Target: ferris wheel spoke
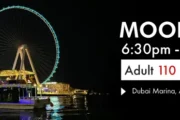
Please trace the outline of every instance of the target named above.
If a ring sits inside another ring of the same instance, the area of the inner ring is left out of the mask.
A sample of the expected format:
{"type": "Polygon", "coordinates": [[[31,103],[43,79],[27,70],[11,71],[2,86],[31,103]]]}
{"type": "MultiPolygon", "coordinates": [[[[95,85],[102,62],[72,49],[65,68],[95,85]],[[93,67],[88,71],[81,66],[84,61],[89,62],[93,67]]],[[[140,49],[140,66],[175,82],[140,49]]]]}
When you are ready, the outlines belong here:
{"type": "MultiPolygon", "coordinates": [[[[3,45],[4,46],[6,46],[9,45],[3,42],[0,42],[0,46],[3,45]]],[[[1,39],[1,37],[0,36],[0,39],[1,41],[5,39],[1,39]]]]}
{"type": "Polygon", "coordinates": [[[9,42],[8,43],[9,39],[9,37],[8,39],[6,35],[5,37],[4,33],[3,35],[0,28],[0,33],[1,43],[3,43],[8,44],[9,42]],[[2,41],[2,39],[3,39],[3,40],[2,41]]]}
{"type": "MultiPolygon", "coordinates": [[[[38,51],[40,53],[39,58],[41,61],[42,62],[48,65],[48,64],[52,64],[52,61],[55,61],[55,59],[52,59],[52,56],[43,55],[43,53],[41,51],[38,51]],[[46,59],[43,59],[46,58],[46,59]],[[52,60],[51,59],[52,59],[52,60]]],[[[54,63],[54,62],[53,62],[54,63]]]]}
{"type": "Polygon", "coordinates": [[[41,72],[43,77],[44,75],[43,79],[44,78],[48,76],[48,72],[46,70],[43,65],[40,65],[39,72],[40,70],[40,74],[41,72]]]}
{"type": "Polygon", "coordinates": [[[16,28],[17,32],[17,33],[21,38],[21,32],[23,32],[21,29],[21,16],[18,15],[18,17],[15,16],[17,26],[20,26],[16,28]],[[17,20],[17,18],[18,18],[18,19],[17,20]]]}
{"type": "Polygon", "coordinates": [[[42,64],[40,64],[38,69],[36,70],[39,71],[41,73],[42,71],[43,75],[43,76],[47,76],[49,72],[49,71],[46,70],[48,69],[46,65],[42,63],[42,61],[39,62],[42,64]]]}
{"type": "MultiPolygon", "coordinates": [[[[52,27],[48,21],[41,14],[36,11],[26,7],[22,6],[11,6],[0,10],[0,17],[4,20],[1,20],[0,25],[0,65],[4,66],[8,66],[5,68],[12,68],[11,62],[9,62],[5,64],[3,63],[8,60],[13,62],[16,52],[19,46],[23,44],[27,44],[33,62],[35,66],[34,66],[41,82],[50,78],[55,71],[57,67],[57,65],[59,58],[59,47],[57,37],[52,27]],[[28,22],[31,22],[35,25],[29,24],[30,23],[28,22]]],[[[29,63],[25,61],[26,67],[27,69],[31,69],[29,63]]],[[[27,59],[27,56],[24,58],[27,59]]]]}
{"type": "MultiPolygon", "coordinates": [[[[48,54],[44,54],[47,52],[42,51],[44,50],[34,48],[40,53],[39,57],[40,56],[43,58],[48,58],[50,60],[55,60],[55,57],[56,56],[52,55],[52,53],[48,54]]],[[[43,59],[46,61],[47,61],[47,59],[43,59]]]]}
{"type": "Polygon", "coordinates": [[[24,35],[24,26],[22,18],[20,23],[21,25],[21,29],[20,34],[22,37],[23,39],[24,35]]]}
{"type": "Polygon", "coordinates": [[[4,25],[5,31],[4,29],[5,33],[9,34],[8,35],[8,38],[10,38],[9,42],[8,40],[9,43],[13,41],[15,37],[14,36],[12,33],[12,26],[11,28],[7,26],[9,25],[5,24],[4,25]]]}
{"type": "Polygon", "coordinates": [[[47,59],[52,60],[54,60],[54,58],[51,58],[55,56],[51,55],[53,54],[47,55],[44,53],[43,53],[39,55],[42,57],[50,57],[47,59]]]}
{"type": "Polygon", "coordinates": [[[41,60],[40,59],[41,64],[47,67],[47,69],[52,69],[52,64],[51,67],[49,63],[48,65],[45,61],[41,60]]]}
{"type": "MultiPolygon", "coordinates": [[[[53,64],[54,66],[54,62],[50,62],[49,60],[43,60],[42,58],[41,62],[47,65],[51,65],[51,69],[52,67],[53,64]]],[[[55,61],[55,60],[54,59],[54,61],[55,61]]]]}
{"type": "Polygon", "coordinates": [[[6,51],[7,49],[3,47],[3,48],[0,49],[0,51],[6,51]]]}
{"type": "Polygon", "coordinates": [[[50,67],[50,64],[45,63],[47,62],[41,61],[42,65],[44,65],[44,66],[48,68],[46,69],[52,69],[52,64],[50,67]]]}
{"type": "Polygon", "coordinates": [[[12,35],[10,33],[12,29],[12,27],[10,28],[9,26],[8,28],[9,24],[8,22],[8,26],[7,23],[4,23],[1,28],[1,34],[3,34],[7,37],[8,35],[8,38],[12,39],[12,35]]]}
{"type": "Polygon", "coordinates": [[[10,43],[11,39],[7,37],[6,38],[2,36],[0,36],[1,45],[2,44],[4,44],[9,45],[13,43],[11,41],[10,43]]]}
{"type": "Polygon", "coordinates": [[[40,68],[39,69],[41,73],[42,71],[43,75],[43,76],[47,76],[48,74],[48,73],[42,64],[41,66],[40,64],[40,68]]]}
{"type": "Polygon", "coordinates": [[[51,56],[50,59],[56,58],[55,57],[55,55],[51,54],[54,52],[47,53],[45,50],[44,52],[40,51],[42,54],[41,55],[42,57],[51,56]]]}

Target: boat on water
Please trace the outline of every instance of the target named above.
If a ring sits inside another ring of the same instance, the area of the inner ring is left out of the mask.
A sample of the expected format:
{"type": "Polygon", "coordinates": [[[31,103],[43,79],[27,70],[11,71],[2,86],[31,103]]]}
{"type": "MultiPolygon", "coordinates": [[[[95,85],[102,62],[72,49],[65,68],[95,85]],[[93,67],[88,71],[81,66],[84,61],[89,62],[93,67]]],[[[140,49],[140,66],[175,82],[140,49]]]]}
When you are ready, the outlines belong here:
{"type": "Polygon", "coordinates": [[[0,109],[16,109],[27,110],[27,109],[31,110],[35,108],[44,108],[46,104],[49,104],[50,102],[50,98],[42,96],[37,96],[36,91],[37,87],[31,84],[26,84],[19,82],[16,79],[15,81],[11,80],[10,82],[9,80],[7,84],[1,84],[0,87],[0,109]]]}
{"type": "MultiPolygon", "coordinates": [[[[65,95],[72,96],[74,100],[75,99],[78,98],[87,94],[87,90],[76,89],[72,89],[69,84],[59,83],[51,84],[53,83],[39,84],[41,85],[34,84],[25,80],[17,79],[11,79],[15,77],[13,77],[12,76],[10,80],[7,76],[8,80],[3,78],[3,80],[1,77],[0,84],[0,109],[9,109],[24,110],[28,110],[45,108],[47,104],[53,105],[50,101],[50,98],[44,96],[44,95],[48,96],[53,95],[65,95]],[[55,90],[55,92],[53,91],[51,90],[55,90]]],[[[8,74],[5,72],[0,72],[0,76],[6,77],[9,73],[8,71],[8,74]]]]}
{"type": "Polygon", "coordinates": [[[9,109],[28,110],[37,109],[35,108],[40,109],[46,108],[44,107],[48,104],[51,104],[52,107],[52,103],[51,103],[49,98],[47,97],[37,97],[35,98],[23,98],[19,99],[19,102],[0,102],[0,109],[9,109]]]}

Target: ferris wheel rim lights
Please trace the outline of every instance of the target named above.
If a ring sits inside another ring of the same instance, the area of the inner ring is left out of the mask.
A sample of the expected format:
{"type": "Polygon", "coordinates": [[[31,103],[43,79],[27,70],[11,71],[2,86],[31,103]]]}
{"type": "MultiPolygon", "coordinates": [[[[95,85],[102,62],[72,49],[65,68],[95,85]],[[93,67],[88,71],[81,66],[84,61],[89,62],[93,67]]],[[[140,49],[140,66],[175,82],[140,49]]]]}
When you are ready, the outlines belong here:
{"type": "Polygon", "coordinates": [[[32,9],[28,7],[22,6],[16,5],[18,6],[11,6],[5,7],[1,9],[0,8],[0,13],[5,11],[13,9],[17,9],[24,10],[30,12],[40,18],[46,25],[50,31],[54,39],[56,50],[56,57],[54,66],[50,74],[42,83],[46,83],[48,80],[49,82],[51,77],[52,79],[54,72],[55,74],[57,67],[58,69],[58,65],[60,57],[60,48],[58,39],[56,34],[53,28],[47,19],[41,14],[33,9],[32,9]]]}

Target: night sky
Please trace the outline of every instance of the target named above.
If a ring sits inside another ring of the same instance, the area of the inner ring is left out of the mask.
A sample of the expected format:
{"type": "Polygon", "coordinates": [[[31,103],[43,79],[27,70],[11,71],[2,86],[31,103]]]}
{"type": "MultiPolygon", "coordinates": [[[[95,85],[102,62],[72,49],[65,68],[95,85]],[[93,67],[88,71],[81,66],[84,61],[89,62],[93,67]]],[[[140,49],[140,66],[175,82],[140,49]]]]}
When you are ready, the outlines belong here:
{"type": "Polygon", "coordinates": [[[120,7],[114,7],[122,4],[114,3],[112,7],[112,3],[107,2],[107,3],[87,1],[85,0],[79,1],[73,1],[67,0],[59,1],[55,3],[54,1],[50,2],[46,2],[42,0],[36,1],[31,0],[26,2],[0,2],[0,8],[13,5],[20,5],[32,8],[40,13],[50,22],[54,29],[58,37],[60,45],[60,62],[56,73],[52,79],[61,82],[70,83],[72,87],[78,88],[98,90],[99,91],[108,91],[119,90],[119,67],[120,63],[119,59],[120,55],[119,42],[118,40],[120,24],[118,17],[119,16],[118,12],[120,7]]]}

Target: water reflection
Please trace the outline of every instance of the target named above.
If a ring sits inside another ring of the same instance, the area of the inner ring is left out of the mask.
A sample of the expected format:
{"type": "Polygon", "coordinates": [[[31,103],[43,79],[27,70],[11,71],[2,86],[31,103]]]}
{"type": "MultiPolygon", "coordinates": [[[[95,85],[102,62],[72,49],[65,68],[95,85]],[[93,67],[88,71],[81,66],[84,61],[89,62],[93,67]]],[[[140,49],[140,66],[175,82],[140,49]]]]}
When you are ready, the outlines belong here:
{"type": "Polygon", "coordinates": [[[62,120],[62,118],[60,114],[58,113],[51,113],[50,118],[56,120],[62,120]]]}
{"type": "MultiPolygon", "coordinates": [[[[62,117],[63,115],[59,113],[53,112],[49,113],[44,111],[44,112],[40,114],[39,113],[37,117],[37,113],[35,113],[29,114],[31,113],[27,111],[25,112],[20,112],[20,119],[18,120],[62,120],[63,118],[62,117]]],[[[18,114],[17,115],[18,117],[18,114]]]]}
{"type": "Polygon", "coordinates": [[[88,110],[87,103],[87,98],[84,96],[80,96],[74,95],[76,96],[63,96],[59,97],[55,96],[50,97],[51,101],[51,102],[55,105],[52,107],[49,105],[46,106],[46,110],[61,111],[69,111],[84,110],[84,111],[88,110]]]}
{"type": "Polygon", "coordinates": [[[46,110],[31,111],[7,110],[0,110],[0,120],[37,120],[70,120],[73,118],[75,118],[79,120],[85,120],[85,118],[83,115],[87,110],[87,101],[86,97],[82,96],[52,96],[51,98],[50,96],[51,102],[55,105],[52,107],[49,105],[46,106],[46,110]]]}

